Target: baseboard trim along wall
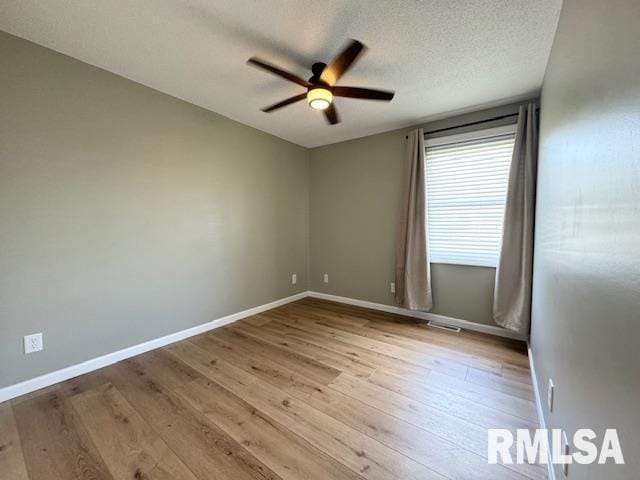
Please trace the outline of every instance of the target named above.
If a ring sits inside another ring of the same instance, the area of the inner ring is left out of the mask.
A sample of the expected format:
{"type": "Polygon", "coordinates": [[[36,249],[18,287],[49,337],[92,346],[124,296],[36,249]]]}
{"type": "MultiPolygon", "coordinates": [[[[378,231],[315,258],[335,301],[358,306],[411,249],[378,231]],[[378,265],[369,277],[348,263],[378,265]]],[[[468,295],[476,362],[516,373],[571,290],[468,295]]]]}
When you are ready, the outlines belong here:
{"type": "Polygon", "coordinates": [[[117,362],[176,342],[229,324],[241,319],[254,315],[303,298],[308,296],[308,292],[302,292],[297,294],[219,318],[209,322],[132,346],[49,373],[12,385],[0,389],[0,403],[11,399],[55,384],[113,364],[117,362]]]}
{"type": "MultiPolygon", "coordinates": [[[[535,370],[533,355],[530,344],[527,343],[528,354],[533,390],[537,412],[539,420],[539,427],[542,429],[546,429],[545,421],[543,411],[541,398],[538,386],[537,378],[535,370]]],[[[547,452],[548,456],[547,462],[548,474],[548,480],[555,480],[555,471],[551,459],[551,454],[550,450],[547,452]]]]}
{"type": "Polygon", "coordinates": [[[481,324],[465,320],[427,312],[415,311],[400,307],[344,297],[318,292],[309,291],[308,296],[321,299],[358,306],[375,310],[398,314],[430,321],[436,322],[441,324],[489,334],[509,338],[525,341],[525,337],[519,333],[496,326],[481,324]]]}
{"type": "Polygon", "coordinates": [[[8,400],[55,384],[86,373],[102,368],[120,361],[223,326],[244,318],[251,316],[306,297],[311,297],[383,311],[436,322],[442,324],[509,338],[524,340],[519,334],[496,326],[478,324],[470,321],[424,312],[416,312],[404,308],[311,291],[307,291],[226,316],[197,326],[132,346],[52,372],[12,385],[0,389],[0,402],[8,400]]]}

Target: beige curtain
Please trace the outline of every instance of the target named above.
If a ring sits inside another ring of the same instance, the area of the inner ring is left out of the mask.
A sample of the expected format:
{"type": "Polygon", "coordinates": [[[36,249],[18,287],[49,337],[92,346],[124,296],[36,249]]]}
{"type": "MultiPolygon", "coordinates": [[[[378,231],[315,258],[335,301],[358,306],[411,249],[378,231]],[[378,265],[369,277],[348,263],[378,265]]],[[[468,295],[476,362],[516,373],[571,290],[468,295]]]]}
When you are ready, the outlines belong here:
{"type": "Polygon", "coordinates": [[[496,323],[504,327],[525,334],[529,333],[531,301],[534,221],[538,139],[538,124],[535,103],[520,107],[513,155],[510,169],[505,210],[501,252],[496,274],[493,313],[496,323]]]}
{"type": "Polygon", "coordinates": [[[402,199],[397,243],[395,277],[396,291],[395,298],[397,303],[413,310],[429,310],[433,307],[430,274],[430,268],[427,250],[427,223],[424,133],[421,128],[410,133],[407,140],[407,151],[405,160],[403,194],[402,199]]]}

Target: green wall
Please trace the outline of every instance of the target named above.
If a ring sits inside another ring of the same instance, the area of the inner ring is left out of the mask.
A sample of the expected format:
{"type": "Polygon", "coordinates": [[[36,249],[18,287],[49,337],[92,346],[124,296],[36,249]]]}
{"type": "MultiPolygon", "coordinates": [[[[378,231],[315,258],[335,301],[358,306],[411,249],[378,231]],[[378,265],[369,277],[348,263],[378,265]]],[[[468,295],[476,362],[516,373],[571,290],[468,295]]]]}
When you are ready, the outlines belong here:
{"type": "MultiPolygon", "coordinates": [[[[390,284],[394,279],[396,233],[401,193],[405,140],[408,128],[316,148],[311,150],[311,249],[310,288],[316,291],[394,306],[394,296],[390,290],[390,284]],[[329,283],[322,282],[324,273],[329,274],[329,283]]],[[[484,324],[495,326],[492,315],[495,268],[444,264],[432,264],[432,277],[434,301],[433,313],[484,324]]],[[[474,122],[517,112],[517,103],[431,122],[423,126],[426,131],[474,122]]],[[[489,128],[515,122],[515,116],[507,119],[482,124],[479,128],[489,128]]],[[[463,133],[479,126],[454,130],[447,133],[463,133]]]]}
{"type": "MultiPolygon", "coordinates": [[[[391,292],[405,129],[308,150],[6,33],[0,33],[0,296],[0,388],[308,289],[393,305],[391,292]],[[44,332],[45,351],[27,357],[22,353],[22,336],[37,332],[44,332]],[[290,285],[290,274],[297,273],[298,285],[290,285]],[[330,284],[322,283],[322,273],[329,273],[330,284]]],[[[435,313],[490,325],[495,270],[491,268],[433,264],[435,313]]],[[[430,123],[426,128],[438,128],[515,111],[514,104],[430,123]]]]}
{"type": "Polygon", "coordinates": [[[300,292],[307,289],[309,196],[309,154],[308,150],[8,34],[0,33],[0,378],[1,387],[300,292]],[[22,350],[23,335],[43,331],[45,350],[25,357],[22,350]],[[291,285],[290,274],[298,273],[298,285],[291,285]]]}
{"type": "MultiPolygon", "coordinates": [[[[551,413],[543,400],[547,428],[564,428],[570,439],[576,429],[589,428],[596,430],[599,447],[605,427],[618,429],[626,465],[570,465],[568,478],[578,480],[595,479],[619,480],[636,479],[640,470],[640,364],[637,357],[640,340],[640,60],[640,3],[636,0],[565,0],[542,88],[541,127],[535,245],[531,348],[541,397],[546,398],[548,378],[552,378],[555,385],[555,407],[551,413]]],[[[560,468],[556,468],[556,478],[563,478],[560,468]]]]}

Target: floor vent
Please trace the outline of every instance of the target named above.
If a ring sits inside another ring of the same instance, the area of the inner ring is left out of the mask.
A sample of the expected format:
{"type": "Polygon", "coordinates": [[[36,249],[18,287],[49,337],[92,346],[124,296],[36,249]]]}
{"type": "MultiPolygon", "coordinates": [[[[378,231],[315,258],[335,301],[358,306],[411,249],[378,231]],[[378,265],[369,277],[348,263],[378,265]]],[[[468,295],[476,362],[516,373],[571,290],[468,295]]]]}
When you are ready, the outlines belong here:
{"type": "Polygon", "coordinates": [[[452,332],[459,333],[461,330],[461,328],[447,325],[431,321],[430,320],[427,324],[427,326],[428,326],[445,330],[452,332]]]}

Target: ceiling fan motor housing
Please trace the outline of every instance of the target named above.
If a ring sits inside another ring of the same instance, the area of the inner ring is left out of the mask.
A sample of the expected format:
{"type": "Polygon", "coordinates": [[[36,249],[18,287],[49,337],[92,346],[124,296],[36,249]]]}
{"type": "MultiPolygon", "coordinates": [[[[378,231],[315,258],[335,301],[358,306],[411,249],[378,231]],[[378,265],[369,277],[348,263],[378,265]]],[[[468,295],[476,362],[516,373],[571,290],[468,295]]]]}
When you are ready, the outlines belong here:
{"type": "Polygon", "coordinates": [[[395,92],[358,87],[336,86],[336,83],[345,72],[350,69],[359,56],[366,48],[362,43],[356,40],[350,40],[342,51],[328,64],[317,62],[313,64],[311,68],[313,75],[307,80],[260,59],[255,57],[249,58],[248,63],[306,88],[307,92],[296,95],[262,109],[265,112],[272,112],[281,108],[306,99],[309,106],[314,109],[323,111],[328,124],[334,125],[341,122],[333,103],[334,96],[360,99],[384,101],[391,101],[395,92]]]}
{"type": "Polygon", "coordinates": [[[310,84],[317,85],[322,84],[327,87],[329,86],[323,83],[325,82],[321,82],[320,77],[327,65],[321,62],[318,62],[313,64],[311,68],[313,75],[309,80],[310,84]]]}
{"type": "Polygon", "coordinates": [[[316,110],[325,110],[331,105],[333,98],[332,89],[330,85],[320,79],[322,73],[326,67],[326,63],[317,62],[312,65],[311,69],[314,75],[308,80],[310,84],[307,90],[307,101],[310,107],[316,110]]]}

